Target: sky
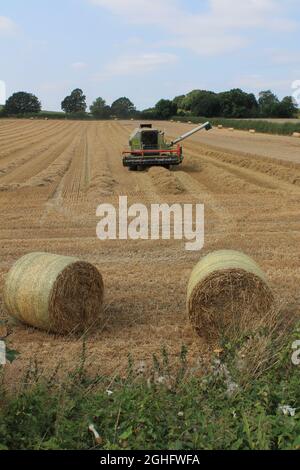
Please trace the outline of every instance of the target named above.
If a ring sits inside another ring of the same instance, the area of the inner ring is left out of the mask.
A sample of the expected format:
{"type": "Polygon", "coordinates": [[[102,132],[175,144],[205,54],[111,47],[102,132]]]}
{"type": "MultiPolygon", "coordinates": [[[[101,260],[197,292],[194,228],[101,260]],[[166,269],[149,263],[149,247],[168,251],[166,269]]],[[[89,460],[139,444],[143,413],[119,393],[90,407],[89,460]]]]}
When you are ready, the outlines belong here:
{"type": "Polygon", "coordinates": [[[0,0],[0,97],[5,83],[7,96],[17,91],[27,91],[36,94],[42,102],[43,109],[60,110],[61,100],[75,88],[82,88],[89,104],[100,95],[109,104],[121,96],[128,96],[139,109],[149,108],[162,98],[172,98],[195,89],[206,89],[218,92],[238,87],[256,94],[261,90],[272,89],[280,98],[293,94],[292,83],[300,80],[300,15],[299,0],[83,0],[0,0]]]}

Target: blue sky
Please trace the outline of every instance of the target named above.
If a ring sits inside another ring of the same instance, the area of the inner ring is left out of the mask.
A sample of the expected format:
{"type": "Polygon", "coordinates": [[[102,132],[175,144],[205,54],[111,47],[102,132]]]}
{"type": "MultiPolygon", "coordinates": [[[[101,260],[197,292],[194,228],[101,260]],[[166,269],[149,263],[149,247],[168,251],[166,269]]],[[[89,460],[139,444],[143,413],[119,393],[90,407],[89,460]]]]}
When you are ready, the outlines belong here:
{"type": "Polygon", "coordinates": [[[80,87],[86,93],[89,105],[97,96],[101,96],[109,103],[121,96],[128,96],[140,110],[156,103],[161,97],[172,98],[196,88],[220,91],[236,87],[257,93],[261,90],[270,88],[281,97],[293,94],[292,83],[300,78],[300,17],[299,0],[97,0],[0,0],[0,80],[5,81],[8,95],[15,91],[24,90],[38,94],[44,109],[59,110],[61,101],[73,88],[80,87]]]}

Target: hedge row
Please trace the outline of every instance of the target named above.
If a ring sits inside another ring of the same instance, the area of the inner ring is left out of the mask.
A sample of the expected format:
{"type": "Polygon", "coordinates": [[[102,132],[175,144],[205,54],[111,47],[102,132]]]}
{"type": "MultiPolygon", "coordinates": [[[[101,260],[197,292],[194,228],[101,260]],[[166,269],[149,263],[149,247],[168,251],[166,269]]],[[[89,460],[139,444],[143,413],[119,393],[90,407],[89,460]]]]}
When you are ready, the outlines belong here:
{"type": "MultiPolygon", "coordinates": [[[[299,123],[291,122],[273,122],[261,120],[247,120],[227,119],[222,118],[218,119],[209,119],[213,126],[221,125],[226,128],[234,128],[240,130],[248,130],[253,129],[258,132],[265,133],[283,135],[291,135],[295,132],[300,132],[300,119],[299,123]]],[[[172,118],[174,121],[181,122],[203,123],[208,120],[206,118],[192,117],[181,117],[175,116],[172,118]]]]}

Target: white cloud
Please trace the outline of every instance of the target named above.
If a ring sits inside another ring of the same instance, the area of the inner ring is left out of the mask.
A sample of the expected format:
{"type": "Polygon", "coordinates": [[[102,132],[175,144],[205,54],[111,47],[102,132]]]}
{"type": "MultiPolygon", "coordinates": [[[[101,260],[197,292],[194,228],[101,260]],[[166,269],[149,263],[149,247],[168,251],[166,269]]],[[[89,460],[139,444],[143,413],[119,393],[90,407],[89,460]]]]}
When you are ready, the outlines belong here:
{"type": "Polygon", "coordinates": [[[0,80],[0,105],[4,105],[6,101],[6,83],[4,81],[0,80]]]}
{"type": "Polygon", "coordinates": [[[172,21],[178,12],[177,1],[169,0],[90,0],[91,3],[106,8],[112,12],[113,14],[120,15],[130,23],[141,24],[152,24],[154,23],[162,25],[164,21],[168,19],[172,21]]]}
{"type": "Polygon", "coordinates": [[[9,18],[4,16],[0,16],[0,35],[10,35],[16,32],[17,30],[17,25],[9,18]]]}
{"type": "Polygon", "coordinates": [[[300,60],[300,52],[296,51],[287,51],[280,49],[282,50],[272,50],[266,51],[267,55],[270,59],[273,64],[278,65],[292,65],[299,64],[300,60]]]}
{"type": "Polygon", "coordinates": [[[257,28],[262,28],[269,30],[286,31],[295,27],[295,22],[283,17],[284,10],[282,7],[282,2],[279,0],[245,0],[241,2],[238,2],[234,0],[210,0],[211,8],[211,12],[204,17],[205,21],[207,20],[213,24],[217,25],[221,28],[229,28],[234,27],[238,29],[257,28]]]}
{"type": "Polygon", "coordinates": [[[86,68],[87,66],[88,65],[84,62],[82,62],[78,61],[80,62],[75,62],[71,64],[71,67],[76,70],[80,70],[86,68]]]}
{"type": "Polygon", "coordinates": [[[98,74],[96,78],[100,79],[104,79],[109,78],[115,76],[133,75],[147,73],[151,72],[161,67],[173,64],[177,62],[177,56],[173,54],[161,53],[145,53],[143,54],[119,56],[114,62],[107,64],[102,73],[98,74]]]}
{"type": "Polygon", "coordinates": [[[148,25],[155,28],[162,28],[169,36],[168,45],[186,48],[202,55],[213,55],[232,51],[246,45],[250,40],[250,31],[260,29],[267,31],[285,32],[294,30],[298,24],[284,16],[285,4],[294,0],[287,0],[284,5],[280,0],[246,0],[242,1],[230,0],[208,0],[209,9],[202,13],[191,13],[182,1],[175,0],[88,0],[92,3],[107,9],[113,14],[121,16],[123,20],[129,23],[140,25],[148,25]]]}
{"type": "Polygon", "coordinates": [[[52,93],[58,93],[64,91],[69,87],[71,86],[71,85],[70,81],[66,80],[62,80],[64,81],[45,82],[41,83],[40,84],[38,88],[41,92],[52,93]]]}
{"type": "Polygon", "coordinates": [[[133,36],[128,38],[124,40],[125,45],[132,46],[141,46],[139,45],[143,44],[143,39],[139,36],[133,36]]]}
{"type": "Polygon", "coordinates": [[[268,77],[264,77],[260,75],[251,75],[249,76],[238,77],[232,84],[232,86],[244,87],[255,92],[259,92],[264,90],[275,89],[281,93],[287,95],[292,95],[292,80],[288,78],[286,79],[269,79],[268,77]]]}

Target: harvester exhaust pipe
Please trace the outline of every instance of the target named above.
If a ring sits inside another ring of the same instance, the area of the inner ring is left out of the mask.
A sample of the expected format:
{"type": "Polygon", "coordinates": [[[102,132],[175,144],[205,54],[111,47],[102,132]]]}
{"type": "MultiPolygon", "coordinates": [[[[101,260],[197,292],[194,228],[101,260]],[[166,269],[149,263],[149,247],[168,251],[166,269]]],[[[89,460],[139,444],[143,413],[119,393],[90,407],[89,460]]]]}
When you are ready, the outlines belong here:
{"type": "Polygon", "coordinates": [[[212,126],[210,122],[207,122],[202,125],[188,132],[177,138],[173,141],[172,140],[171,145],[175,145],[189,137],[194,134],[204,129],[208,131],[212,129],[212,126]]]}

